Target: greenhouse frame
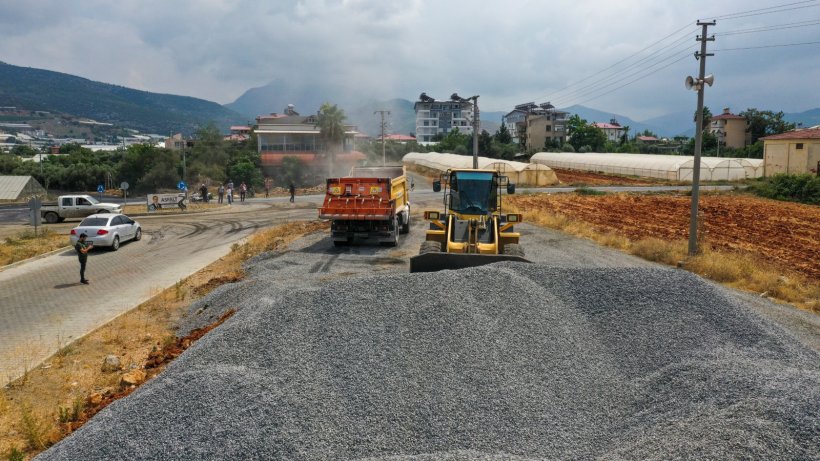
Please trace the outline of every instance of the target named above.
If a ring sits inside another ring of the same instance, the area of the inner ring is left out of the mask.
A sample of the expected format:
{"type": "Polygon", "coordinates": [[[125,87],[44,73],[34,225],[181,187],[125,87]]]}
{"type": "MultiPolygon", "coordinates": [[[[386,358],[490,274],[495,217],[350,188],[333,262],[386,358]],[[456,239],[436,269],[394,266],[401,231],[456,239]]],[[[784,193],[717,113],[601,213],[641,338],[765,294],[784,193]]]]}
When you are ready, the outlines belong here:
{"type": "MultiPolygon", "coordinates": [[[[483,169],[492,169],[508,177],[511,182],[520,186],[535,187],[540,187],[559,184],[558,179],[551,168],[543,164],[526,163],[483,157],[478,157],[478,168],[483,169]]],[[[403,162],[408,170],[423,173],[442,173],[452,169],[469,169],[473,167],[473,156],[433,152],[427,153],[410,152],[403,157],[403,162]]]]}
{"type": "MultiPolygon", "coordinates": [[[[687,156],[619,153],[568,153],[538,152],[531,157],[531,162],[556,168],[663,179],[673,181],[692,182],[694,167],[694,157],[687,156]]],[[[759,159],[745,159],[718,157],[701,157],[700,179],[705,181],[738,180],[761,177],[763,173],[763,161],[759,159]]]]}

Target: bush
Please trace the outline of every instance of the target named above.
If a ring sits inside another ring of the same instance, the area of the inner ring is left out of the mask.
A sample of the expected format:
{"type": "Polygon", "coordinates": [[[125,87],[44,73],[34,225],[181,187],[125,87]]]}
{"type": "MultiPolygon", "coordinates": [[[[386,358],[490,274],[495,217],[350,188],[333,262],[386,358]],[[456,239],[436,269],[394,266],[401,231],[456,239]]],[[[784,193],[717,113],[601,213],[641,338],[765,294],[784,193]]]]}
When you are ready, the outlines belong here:
{"type": "Polygon", "coordinates": [[[779,174],[772,177],[763,179],[759,182],[751,185],[748,189],[756,195],[777,200],[792,201],[810,204],[820,204],[820,177],[809,174],[793,175],[779,174]]]}

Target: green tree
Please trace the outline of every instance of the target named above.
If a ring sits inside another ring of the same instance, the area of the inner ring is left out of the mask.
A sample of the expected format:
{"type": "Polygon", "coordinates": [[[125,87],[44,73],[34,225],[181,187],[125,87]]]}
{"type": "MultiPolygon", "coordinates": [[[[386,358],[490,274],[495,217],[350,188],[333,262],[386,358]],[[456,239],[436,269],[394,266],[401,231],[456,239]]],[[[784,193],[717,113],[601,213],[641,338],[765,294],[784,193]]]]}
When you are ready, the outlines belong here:
{"type": "Polygon", "coordinates": [[[755,108],[750,108],[738,114],[746,118],[747,122],[747,131],[751,136],[751,143],[754,144],[761,138],[767,136],[787,132],[795,129],[796,124],[783,120],[784,114],[782,111],[776,113],[769,110],[759,110],[755,108]]]}
{"type": "Polygon", "coordinates": [[[508,144],[512,143],[512,136],[506,126],[502,120],[502,124],[494,135],[494,140],[501,144],[508,144]]]}
{"type": "MultiPolygon", "coordinates": [[[[710,110],[707,106],[703,106],[703,121],[701,129],[704,130],[709,127],[712,118],[712,114],[710,110]]],[[[693,118],[693,122],[697,123],[697,110],[695,110],[693,118]]]]}
{"type": "Polygon", "coordinates": [[[320,128],[320,137],[323,141],[328,160],[328,172],[329,176],[333,176],[336,151],[339,151],[344,140],[345,132],[344,122],[346,118],[343,110],[339,109],[337,105],[332,105],[326,102],[321,107],[318,116],[317,126],[320,128]]]}
{"type": "Polygon", "coordinates": [[[23,157],[33,157],[41,153],[40,151],[32,148],[30,146],[18,144],[11,149],[10,154],[23,157]]]}
{"type": "Polygon", "coordinates": [[[280,180],[282,184],[286,186],[292,183],[297,186],[301,185],[302,179],[305,172],[305,165],[298,157],[286,156],[283,159],[279,174],[280,172],[280,180]]]}
{"type": "Polygon", "coordinates": [[[493,138],[486,130],[482,130],[478,137],[478,155],[492,158],[496,158],[496,154],[493,148],[493,138]]]}
{"type": "Polygon", "coordinates": [[[201,128],[195,133],[193,147],[186,154],[186,172],[187,178],[182,178],[192,184],[213,180],[220,182],[226,179],[225,174],[230,160],[223,137],[218,128],[212,123],[201,128]]]}
{"type": "Polygon", "coordinates": [[[584,151],[586,152],[591,151],[600,152],[603,148],[607,140],[606,135],[601,129],[589,123],[576,114],[569,118],[567,123],[568,133],[570,137],[568,142],[573,146],[576,151],[580,152],[584,151]]]}
{"type": "Polygon", "coordinates": [[[435,150],[442,152],[446,152],[457,153],[463,155],[468,153],[472,150],[471,147],[472,137],[460,132],[457,127],[449,131],[439,142],[435,150]]]}
{"type": "Polygon", "coordinates": [[[630,130],[629,126],[626,125],[622,127],[623,131],[619,144],[622,146],[630,141],[629,140],[629,136],[628,134],[630,130]]]}

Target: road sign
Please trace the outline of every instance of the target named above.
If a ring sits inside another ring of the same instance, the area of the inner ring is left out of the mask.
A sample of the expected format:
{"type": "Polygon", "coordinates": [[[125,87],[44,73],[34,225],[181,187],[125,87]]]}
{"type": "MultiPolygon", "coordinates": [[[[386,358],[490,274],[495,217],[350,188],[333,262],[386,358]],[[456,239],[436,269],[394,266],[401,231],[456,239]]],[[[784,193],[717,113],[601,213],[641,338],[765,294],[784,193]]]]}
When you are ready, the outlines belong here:
{"type": "Polygon", "coordinates": [[[28,205],[30,210],[37,212],[41,207],[42,203],[40,199],[36,197],[34,197],[29,200],[28,205]]]}
{"type": "Polygon", "coordinates": [[[98,184],[97,191],[99,193],[103,193],[105,189],[104,190],[104,185],[100,184],[99,186],[98,184]]]}
{"type": "Polygon", "coordinates": [[[185,182],[184,181],[180,181],[177,186],[179,190],[186,190],[187,188],[187,186],[185,182]]]}
{"type": "Polygon", "coordinates": [[[123,181],[120,186],[120,188],[124,190],[128,190],[129,187],[129,183],[124,181],[123,181]]]}

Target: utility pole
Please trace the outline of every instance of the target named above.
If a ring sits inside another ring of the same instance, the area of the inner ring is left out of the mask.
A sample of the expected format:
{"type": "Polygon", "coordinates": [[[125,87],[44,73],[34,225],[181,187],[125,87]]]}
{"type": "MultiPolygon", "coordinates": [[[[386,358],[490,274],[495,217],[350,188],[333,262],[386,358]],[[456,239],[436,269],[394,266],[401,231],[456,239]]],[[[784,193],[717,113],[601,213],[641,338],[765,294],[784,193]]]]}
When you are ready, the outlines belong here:
{"type": "Polygon", "coordinates": [[[707,32],[708,26],[714,26],[716,21],[707,22],[699,21],[696,24],[702,27],[702,34],[695,39],[701,42],[700,52],[695,52],[695,58],[700,61],[699,74],[696,85],[697,89],[697,104],[694,160],[692,186],[692,191],[688,253],[691,257],[698,253],[698,240],[697,236],[698,224],[698,211],[699,191],[700,169],[703,134],[704,83],[707,83],[705,79],[706,59],[707,56],[714,56],[714,53],[706,53],[707,42],[715,40],[714,36],[708,37],[707,32]]]}
{"type": "Polygon", "coordinates": [[[386,127],[385,118],[385,114],[389,116],[391,114],[390,111],[382,110],[377,110],[372,114],[380,114],[381,118],[380,128],[381,130],[382,152],[383,165],[381,166],[386,166],[385,145],[385,135],[386,127]]]}
{"type": "Polygon", "coordinates": [[[474,111],[473,120],[473,169],[478,169],[478,144],[479,118],[479,110],[477,100],[480,95],[475,95],[468,99],[473,99],[473,107],[474,111]]]}

